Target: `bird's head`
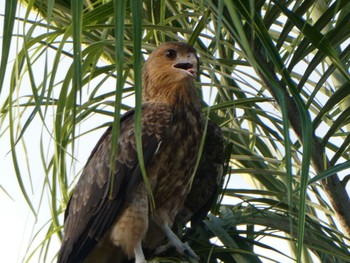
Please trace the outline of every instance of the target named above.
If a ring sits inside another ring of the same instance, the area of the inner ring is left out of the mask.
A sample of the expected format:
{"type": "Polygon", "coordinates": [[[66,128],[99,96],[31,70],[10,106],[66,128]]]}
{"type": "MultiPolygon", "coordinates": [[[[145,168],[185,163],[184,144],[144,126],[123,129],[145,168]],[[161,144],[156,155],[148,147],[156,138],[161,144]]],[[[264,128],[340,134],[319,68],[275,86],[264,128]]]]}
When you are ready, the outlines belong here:
{"type": "Polygon", "coordinates": [[[188,93],[194,93],[194,82],[197,77],[199,66],[199,61],[195,49],[191,46],[185,43],[177,42],[179,43],[166,43],[158,47],[150,56],[146,62],[143,71],[143,100],[147,101],[151,100],[160,102],[164,102],[163,100],[174,98],[180,96],[188,96],[188,93]]]}

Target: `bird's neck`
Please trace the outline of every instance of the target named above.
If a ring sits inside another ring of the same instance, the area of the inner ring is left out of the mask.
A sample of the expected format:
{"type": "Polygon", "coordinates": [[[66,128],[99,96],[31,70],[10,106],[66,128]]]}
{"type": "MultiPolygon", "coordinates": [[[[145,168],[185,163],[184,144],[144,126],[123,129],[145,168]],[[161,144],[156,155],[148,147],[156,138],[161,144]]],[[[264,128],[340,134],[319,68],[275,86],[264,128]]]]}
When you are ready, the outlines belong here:
{"type": "Polygon", "coordinates": [[[152,102],[164,104],[180,109],[182,108],[185,109],[192,108],[196,110],[200,110],[200,101],[197,95],[195,87],[193,80],[187,80],[189,81],[184,81],[180,83],[176,83],[169,85],[165,87],[163,86],[159,87],[155,85],[151,87],[145,87],[143,94],[143,102],[152,102]]]}

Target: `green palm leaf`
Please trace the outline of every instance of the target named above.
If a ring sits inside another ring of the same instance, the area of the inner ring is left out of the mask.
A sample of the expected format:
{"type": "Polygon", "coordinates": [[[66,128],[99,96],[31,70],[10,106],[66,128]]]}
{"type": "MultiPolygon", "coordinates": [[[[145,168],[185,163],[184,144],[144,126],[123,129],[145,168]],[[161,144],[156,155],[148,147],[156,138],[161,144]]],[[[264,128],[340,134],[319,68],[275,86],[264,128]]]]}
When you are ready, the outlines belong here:
{"type": "MultiPolygon", "coordinates": [[[[95,142],[105,127],[112,123],[114,142],[119,136],[118,120],[124,111],[136,106],[136,120],[140,118],[141,84],[141,70],[143,62],[156,46],[166,41],[187,41],[197,49],[201,63],[201,81],[197,85],[202,98],[203,112],[222,127],[226,144],[225,182],[219,199],[204,222],[194,229],[181,231],[182,239],[188,240],[204,262],[253,262],[294,260],[298,262],[349,262],[350,212],[346,186],[349,163],[349,70],[350,4],[347,0],[291,1],[198,0],[182,1],[106,1],[102,0],[84,1],[25,1],[26,7],[16,1],[7,1],[4,6],[0,77],[0,139],[9,141],[15,176],[24,198],[36,218],[41,219],[45,211],[51,211],[50,217],[34,232],[23,261],[53,261],[58,248],[54,240],[62,237],[63,212],[87,156],[80,146],[91,139],[95,142]],[[33,149],[29,146],[31,133],[38,131],[38,122],[40,126],[40,139],[36,144],[41,156],[32,156],[33,149]],[[40,176],[40,202],[30,189],[40,176]],[[11,58],[13,43],[18,43],[14,63],[11,58]],[[290,247],[289,253],[275,243],[283,242],[290,247]],[[17,17],[16,8],[22,8],[24,15],[17,17]],[[38,163],[42,165],[40,172],[32,172],[38,163]],[[27,161],[22,162],[23,153],[27,161]]],[[[138,137],[139,159],[142,160],[141,141],[138,137]]],[[[178,255],[174,254],[169,262],[180,262],[178,255]]],[[[5,184],[0,187],[13,197],[11,191],[5,184]]]]}

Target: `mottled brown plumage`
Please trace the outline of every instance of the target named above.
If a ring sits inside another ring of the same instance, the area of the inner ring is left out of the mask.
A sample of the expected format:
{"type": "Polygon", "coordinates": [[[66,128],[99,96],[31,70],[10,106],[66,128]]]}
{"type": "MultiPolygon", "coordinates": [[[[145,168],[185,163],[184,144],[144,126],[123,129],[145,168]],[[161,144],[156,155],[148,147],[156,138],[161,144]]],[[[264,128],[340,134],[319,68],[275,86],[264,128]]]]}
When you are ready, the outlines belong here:
{"type": "Polygon", "coordinates": [[[220,127],[214,122],[209,120],[208,123],[206,137],[201,159],[193,181],[191,191],[187,196],[182,210],[178,214],[176,219],[177,223],[183,226],[190,221],[194,227],[206,217],[211,207],[216,200],[219,189],[222,183],[224,156],[224,139],[220,127]]]}
{"type": "Polygon", "coordinates": [[[135,258],[136,263],[144,263],[145,259],[142,250],[142,241],[147,248],[159,246],[165,236],[178,252],[196,259],[198,258],[188,245],[182,243],[171,230],[176,216],[185,208],[184,203],[191,189],[189,183],[198,154],[199,145],[203,134],[204,122],[194,84],[194,80],[198,70],[198,60],[193,47],[183,43],[166,43],[153,52],[144,66],[143,77],[142,140],[144,159],[155,202],[155,208],[151,209],[148,194],[146,190],[138,164],[134,131],[134,110],[127,113],[120,119],[120,135],[118,141],[118,153],[115,162],[116,171],[110,174],[109,163],[111,144],[111,127],[106,131],[93,150],[70,200],[65,214],[64,237],[58,258],[58,263],[75,262],[118,262],[127,258],[135,258]]]}
{"type": "MultiPolygon", "coordinates": [[[[173,228],[181,235],[181,230],[185,227],[187,223],[191,222],[191,227],[196,227],[207,215],[213,205],[217,200],[220,188],[223,182],[224,145],[224,139],[220,127],[214,122],[209,119],[208,123],[204,146],[200,162],[193,181],[191,189],[185,200],[184,205],[175,218],[174,226],[173,228]]],[[[164,244],[165,240],[164,235],[155,229],[150,228],[149,233],[148,233],[143,245],[146,248],[159,247],[155,250],[147,250],[147,257],[150,259],[160,254],[166,255],[173,255],[173,251],[169,250],[172,246],[169,242],[164,244]],[[164,245],[160,247],[159,246],[162,242],[164,245]]],[[[118,263],[127,263],[129,262],[124,260],[118,263]]]]}

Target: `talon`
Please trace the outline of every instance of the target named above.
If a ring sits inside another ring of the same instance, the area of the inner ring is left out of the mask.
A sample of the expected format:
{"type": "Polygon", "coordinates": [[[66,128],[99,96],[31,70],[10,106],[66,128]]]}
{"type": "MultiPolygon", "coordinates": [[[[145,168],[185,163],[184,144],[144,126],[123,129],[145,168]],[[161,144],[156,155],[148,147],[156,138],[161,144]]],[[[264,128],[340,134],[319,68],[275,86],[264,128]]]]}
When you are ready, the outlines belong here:
{"type": "Polygon", "coordinates": [[[200,258],[195,253],[188,244],[187,242],[183,243],[170,228],[168,225],[164,224],[163,226],[162,224],[162,229],[168,238],[169,239],[168,243],[163,246],[157,248],[156,251],[158,252],[162,252],[166,251],[169,247],[174,247],[179,254],[184,256],[188,258],[192,258],[194,260],[198,262],[200,258]]]}
{"type": "Polygon", "coordinates": [[[184,256],[188,257],[186,258],[191,258],[197,261],[199,261],[200,258],[199,257],[191,248],[188,244],[187,242],[182,244],[182,251],[180,251],[177,249],[178,252],[184,256]]]}
{"type": "Polygon", "coordinates": [[[171,246],[172,248],[172,244],[169,242],[166,244],[156,248],[155,250],[155,254],[158,255],[162,254],[163,253],[169,249],[171,246]]]}
{"type": "Polygon", "coordinates": [[[199,258],[197,254],[187,245],[184,244],[184,248],[183,251],[177,251],[184,256],[188,257],[186,258],[191,258],[197,261],[199,260],[199,258]]]}

